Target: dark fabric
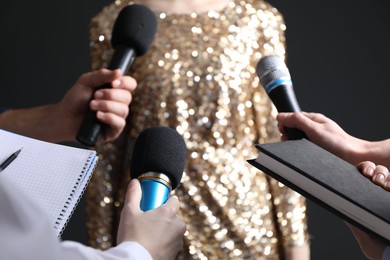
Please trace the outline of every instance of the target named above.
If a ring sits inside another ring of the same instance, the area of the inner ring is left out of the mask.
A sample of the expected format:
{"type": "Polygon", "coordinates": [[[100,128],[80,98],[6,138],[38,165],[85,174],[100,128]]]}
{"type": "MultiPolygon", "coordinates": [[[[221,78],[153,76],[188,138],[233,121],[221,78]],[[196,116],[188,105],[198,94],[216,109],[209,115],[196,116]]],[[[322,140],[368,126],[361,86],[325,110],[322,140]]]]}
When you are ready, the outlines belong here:
{"type": "Polygon", "coordinates": [[[3,107],[0,106],[0,113],[4,112],[8,110],[9,110],[9,108],[3,107]]]}

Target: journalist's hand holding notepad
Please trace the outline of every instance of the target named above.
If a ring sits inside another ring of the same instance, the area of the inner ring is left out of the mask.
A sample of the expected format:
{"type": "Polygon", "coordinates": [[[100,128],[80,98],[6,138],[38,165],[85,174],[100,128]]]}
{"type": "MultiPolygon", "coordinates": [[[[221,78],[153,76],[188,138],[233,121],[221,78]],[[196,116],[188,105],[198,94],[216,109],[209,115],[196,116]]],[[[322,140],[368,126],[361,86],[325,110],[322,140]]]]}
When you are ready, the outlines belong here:
{"type": "MultiPolygon", "coordinates": [[[[357,166],[365,176],[369,178],[376,184],[390,191],[390,175],[388,169],[390,166],[390,139],[378,141],[369,141],[357,138],[347,133],[335,122],[321,114],[304,112],[300,113],[282,113],[278,114],[277,119],[282,136],[282,140],[288,140],[284,133],[284,128],[296,128],[304,132],[307,136],[309,140],[348,162],[357,166]]],[[[364,254],[371,259],[383,259],[390,259],[390,255],[386,255],[390,250],[385,243],[371,236],[357,228],[347,223],[358,241],[361,248],[364,254]]],[[[370,194],[365,195],[370,196],[370,194]]]]}

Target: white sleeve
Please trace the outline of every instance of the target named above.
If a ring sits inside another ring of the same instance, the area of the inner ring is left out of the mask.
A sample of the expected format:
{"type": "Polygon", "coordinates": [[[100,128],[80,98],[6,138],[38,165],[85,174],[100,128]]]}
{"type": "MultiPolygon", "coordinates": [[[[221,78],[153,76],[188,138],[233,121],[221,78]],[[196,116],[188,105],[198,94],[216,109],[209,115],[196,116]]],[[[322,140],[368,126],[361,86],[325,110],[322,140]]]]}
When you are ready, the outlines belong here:
{"type": "Polygon", "coordinates": [[[62,255],[66,256],[65,260],[66,259],[74,259],[85,260],[89,259],[104,260],[126,260],[124,259],[133,260],[152,260],[151,256],[146,249],[139,244],[135,242],[124,242],[114,247],[104,251],[100,251],[95,249],[76,242],[70,241],[63,241],[61,245],[63,251],[62,255]]]}
{"type": "Polygon", "coordinates": [[[57,237],[51,225],[48,217],[44,211],[29,199],[25,192],[16,188],[14,184],[7,180],[0,177],[0,253],[1,259],[9,259],[20,260],[29,259],[52,260],[86,259],[107,260],[120,260],[124,259],[133,260],[151,260],[152,258],[146,249],[135,242],[125,242],[104,252],[84,245],[79,243],[68,241],[61,242],[57,237]]]}
{"type": "Polygon", "coordinates": [[[60,243],[45,213],[28,198],[24,192],[20,190],[9,180],[0,177],[0,255],[2,259],[57,259],[58,253],[60,249],[60,243]]]}

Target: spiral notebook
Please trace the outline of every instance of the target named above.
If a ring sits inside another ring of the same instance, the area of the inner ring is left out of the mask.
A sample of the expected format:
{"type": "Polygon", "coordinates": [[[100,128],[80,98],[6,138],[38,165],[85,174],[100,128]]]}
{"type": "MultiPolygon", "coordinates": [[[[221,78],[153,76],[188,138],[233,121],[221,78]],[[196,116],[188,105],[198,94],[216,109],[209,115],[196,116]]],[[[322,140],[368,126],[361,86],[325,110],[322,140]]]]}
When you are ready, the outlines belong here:
{"type": "Polygon", "coordinates": [[[46,142],[5,131],[0,129],[0,163],[4,162],[13,153],[20,149],[22,150],[15,159],[4,170],[0,172],[0,181],[4,178],[8,179],[21,189],[25,191],[27,195],[47,212],[52,222],[53,229],[57,236],[61,235],[66,225],[85,190],[96,165],[98,159],[96,151],[73,147],[65,145],[46,142]]]}

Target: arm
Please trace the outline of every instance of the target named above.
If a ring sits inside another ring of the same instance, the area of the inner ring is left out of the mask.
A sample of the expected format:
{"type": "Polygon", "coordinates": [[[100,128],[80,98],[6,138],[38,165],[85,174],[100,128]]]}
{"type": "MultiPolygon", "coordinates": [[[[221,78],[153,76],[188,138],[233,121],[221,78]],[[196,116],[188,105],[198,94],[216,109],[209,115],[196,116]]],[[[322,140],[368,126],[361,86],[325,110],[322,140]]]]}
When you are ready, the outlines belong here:
{"type": "Polygon", "coordinates": [[[284,134],[285,127],[299,129],[305,133],[309,140],[349,162],[354,165],[367,160],[390,167],[390,139],[374,142],[361,139],[354,137],[345,132],[338,124],[322,114],[302,112],[303,113],[282,113],[278,114],[277,119],[279,125],[279,129],[282,134],[282,140],[286,140],[286,136],[284,134]]]}
{"type": "Polygon", "coordinates": [[[116,139],[125,126],[125,121],[129,110],[128,106],[131,101],[131,92],[136,88],[136,83],[134,79],[128,76],[121,76],[120,70],[111,71],[106,69],[103,69],[81,75],[74,85],[59,102],[32,108],[8,110],[0,114],[0,128],[42,140],[54,142],[67,141],[74,141],[82,119],[88,107],[97,112],[98,119],[109,126],[102,134],[101,138],[105,141],[116,139]],[[106,83],[111,83],[112,88],[95,91],[94,90],[106,83]]]}
{"type": "Polygon", "coordinates": [[[126,197],[125,207],[122,212],[118,235],[118,246],[102,251],[84,245],[76,242],[69,241],[59,242],[45,212],[29,198],[26,193],[4,178],[0,183],[0,250],[2,258],[7,259],[76,259],[85,260],[89,259],[104,260],[146,260],[173,259],[182,247],[182,237],[186,229],[184,221],[177,216],[180,202],[175,198],[169,199],[167,203],[157,209],[146,212],[142,212],[139,208],[141,195],[141,189],[138,180],[131,181],[126,197]]]}
{"type": "MultiPolygon", "coordinates": [[[[284,127],[296,128],[302,130],[311,141],[353,164],[363,161],[357,165],[362,174],[369,178],[378,185],[390,190],[390,175],[388,169],[384,166],[376,164],[367,160],[375,161],[379,164],[389,165],[390,161],[390,139],[377,142],[371,142],[356,138],[346,133],[338,124],[321,114],[302,112],[304,113],[280,113],[277,117],[279,128],[282,134],[282,141],[287,139],[284,133],[284,127]]],[[[357,241],[363,253],[370,259],[377,260],[381,260],[384,252],[386,248],[386,244],[379,240],[348,223],[346,223],[350,228],[357,241]]]]}
{"type": "Polygon", "coordinates": [[[368,259],[373,260],[381,260],[384,252],[386,248],[386,244],[380,240],[375,238],[372,236],[363,231],[356,227],[348,223],[346,223],[347,225],[351,230],[361,249],[363,253],[368,259]]]}

